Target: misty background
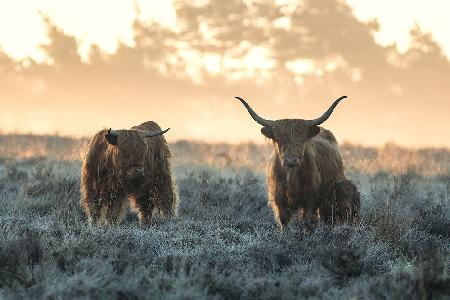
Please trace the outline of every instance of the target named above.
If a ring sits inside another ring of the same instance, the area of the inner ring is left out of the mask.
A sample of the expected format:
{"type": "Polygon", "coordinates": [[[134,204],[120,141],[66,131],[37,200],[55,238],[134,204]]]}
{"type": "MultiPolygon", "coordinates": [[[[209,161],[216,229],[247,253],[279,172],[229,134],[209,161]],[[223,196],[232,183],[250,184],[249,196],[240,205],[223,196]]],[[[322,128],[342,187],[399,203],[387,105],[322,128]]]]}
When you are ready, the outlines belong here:
{"type": "Polygon", "coordinates": [[[46,59],[27,58],[16,60],[0,49],[0,131],[5,132],[89,136],[104,127],[127,128],[148,120],[154,120],[162,126],[173,128],[167,136],[169,140],[191,139],[216,142],[264,141],[256,124],[233,96],[240,96],[247,100],[258,113],[267,118],[314,118],[323,113],[333,100],[344,94],[350,98],[341,103],[325,126],[333,131],[340,141],[372,145],[390,142],[408,146],[450,146],[449,131],[450,92],[448,88],[450,76],[450,62],[437,42],[417,25],[410,29],[411,45],[405,52],[399,52],[395,44],[384,46],[377,43],[374,36],[380,29],[376,20],[367,22],[359,20],[346,2],[337,0],[314,0],[284,3],[271,1],[209,0],[205,1],[174,1],[177,26],[169,27],[142,16],[138,4],[133,25],[134,38],[131,45],[120,41],[116,53],[106,53],[98,46],[92,45],[86,58],[79,55],[80,40],[57,27],[51,18],[42,13],[49,39],[41,47],[46,59]]]}

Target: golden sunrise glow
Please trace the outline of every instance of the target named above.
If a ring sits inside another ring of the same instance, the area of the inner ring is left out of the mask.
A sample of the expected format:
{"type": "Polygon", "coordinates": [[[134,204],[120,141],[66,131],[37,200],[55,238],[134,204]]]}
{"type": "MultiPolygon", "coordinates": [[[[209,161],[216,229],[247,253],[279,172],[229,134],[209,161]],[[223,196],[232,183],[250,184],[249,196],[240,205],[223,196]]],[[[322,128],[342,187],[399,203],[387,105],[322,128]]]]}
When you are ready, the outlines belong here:
{"type": "MultiPolygon", "coordinates": [[[[280,91],[273,100],[273,105],[263,104],[247,90],[236,90],[234,95],[219,98],[206,95],[195,95],[175,94],[169,99],[162,98],[148,90],[122,90],[123,86],[117,83],[112,89],[116,96],[113,100],[92,86],[86,88],[94,95],[88,99],[71,94],[56,99],[28,98],[10,99],[0,91],[0,131],[5,132],[30,132],[40,134],[54,133],[79,136],[91,135],[102,127],[127,128],[150,119],[157,121],[162,127],[172,127],[171,133],[166,136],[171,141],[182,139],[206,140],[212,142],[236,142],[249,141],[264,142],[259,126],[252,121],[243,107],[232,96],[242,96],[263,116],[270,118],[313,118],[322,113],[334,99],[320,96],[309,98],[303,94],[296,94],[280,91]]],[[[91,45],[96,44],[107,53],[115,53],[119,42],[130,46],[134,46],[133,22],[139,11],[138,18],[142,20],[155,20],[169,28],[175,28],[177,23],[173,2],[169,0],[135,1],[82,0],[76,1],[46,0],[0,0],[0,48],[7,54],[18,60],[30,57],[41,63],[47,59],[39,46],[48,42],[42,15],[47,16],[67,34],[76,36],[79,53],[85,61],[91,45]]],[[[393,105],[396,99],[362,99],[352,95],[353,90],[342,90],[336,86],[323,86],[323,93],[336,96],[349,95],[348,99],[337,107],[333,116],[325,125],[335,133],[339,140],[369,145],[377,145],[392,141],[405,146],[450,146],[450,139],[443,140],[441,131],[432,131],[421,123],[439,121],[438,125],[448,132],[450,125],[447,120],[450,107],[450,99],[440,101],[438,106],[430,107],[416,99],[408,107],[393,105]],[[377,108],[367,111],[367,101],[380,101],[380,105],[372,105],[377,108]],[[405,117],[405,110],[411,112],[405,117]]],[[[436,0],[426,1],[373,1],[347,0],[355,15],[361,20],[367,21],[377,18],[381,29],[375,35],[375,40],[382,45],[395,44],[402,54],[410,45],[409,31],[416,23],[426,32],[430,32],[449,58],[450,54],[450,18],[446,15],[450,9],[450,3],[436,0]]],[[[206,62],[206,69],[212,74],[220,74],[222,66],[228,69],[244,67],[245,71],[233,75],[238,79],[247,80],[256,74],[261,78],[273,65],[263,47],[254,47],[243,60],[223,59],[218,55],[201,56],[186,52],[183,58],[192,62],[185,71],[200,85],[197,63],[202,59],[206,62]]],[[[290,64],[300,73],[314,73],[317,66],[306,59],[290,64]]],[[[35,80],[31,86],[35,95],[42,95],[50,90],[45,80],[35,80]]],[[[340,66],[337,58],[323,68],[317,68],[316,75],[321,75],[340,66]]],[[[300,77],[295,79],[301,93],[308,89],[300,77]]],[[[354,69],[352,80],[359,81],[359,70],[354,69]]],[[[390,88],[401,95],[404,91],[394,85],[390,88]]],[[[359,50],[359,45],[354,45],[356,54],[359,50]]]]}
{"type": "Polygon", "coordinates": [[[132,23],[137,12],[136,7],[140,10],[141,18],[154,19],[167,26],[174,26],[175,18],[172,2],[166,0],[162,1],[154,0],[146,1],[142,0],[138,1],[119,0],[115,1],[101,0],[91,1],[87,0],[71,1],[49,0],[38,0],[34,1],[24,0],[11,1],[0,0],[0,44],[7,53],[17,58],[32,56],[38,58],[42,57],[37,44],[46,42],[46,32],[40,14],[50,17],[57,25],[62,27],[66,33],[77,36],[80,46],[80,53],[85,56],[90,44],[97,44],[104,50],[110,53],[115,52],[118,41],[131,45],[133,41],[132,23]]]}

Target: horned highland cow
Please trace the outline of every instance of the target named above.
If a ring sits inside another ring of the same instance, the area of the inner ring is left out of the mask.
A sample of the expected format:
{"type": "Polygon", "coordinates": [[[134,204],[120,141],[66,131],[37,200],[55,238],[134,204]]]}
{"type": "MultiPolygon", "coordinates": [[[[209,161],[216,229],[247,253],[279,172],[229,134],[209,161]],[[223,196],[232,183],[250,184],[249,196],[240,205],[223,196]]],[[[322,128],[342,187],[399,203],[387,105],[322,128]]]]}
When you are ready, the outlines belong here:
{"type": "Polygon", "coordinates": [[[155,122],[149,121],[128,130],[102,130],[97,133],[90,142],[83,164],[81,174],[81,204],[91,224],[103,225],[108,224],[118,224],[123,218],[129,205],[137,212],[140,224],[145,225],[150,223],[153,211],[157,209],[161,214],[170,216],[176,213],[178,202],[178,197],[172,176],[170,160],[171,156],[167,143],[163,135],[168,129],[163,131],[155,122]]]}
{"type": "Polygon", "coordinates": [[[261,117],[240,97],[236,97],[246,108],[253,119],[262,126],[261,133],[273,141],[274,152],[269,164],[267,174],[267,182],[269,203],[273,211],[276,222],[282,229],[296,213],[307,221],[318,219],[320,211],[320,204],[319,189],[323,182],[346,180],[343,164],[337,141],[332,132],[319,126],[329,118],[337,104],[347,96],[342,96],[334,102],[331,106],[322,116],[313,120],[293,119],[267,120],[261,117]]]}

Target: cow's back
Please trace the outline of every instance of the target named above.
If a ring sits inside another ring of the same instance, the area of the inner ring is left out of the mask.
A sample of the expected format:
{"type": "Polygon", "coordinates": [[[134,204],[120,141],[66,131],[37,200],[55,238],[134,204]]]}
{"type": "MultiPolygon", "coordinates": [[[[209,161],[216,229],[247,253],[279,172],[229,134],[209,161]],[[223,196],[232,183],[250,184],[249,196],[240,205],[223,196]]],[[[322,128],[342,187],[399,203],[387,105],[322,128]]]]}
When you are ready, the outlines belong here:
{"type": "Polygon", "coordinates": [[[315,156],[316,160],[321,176],[321,181],[338,180],[342,180],[346,179],[344,173],[344,169],[341,155],[339,150],[338,143],[333,133],[327,129],[321,128],[321,132],[317,136],[312,139],[312,146],[315,156]]]}
{"type": "Polygon", "coordinates": [[[321,131],[320,132],[315,138],[324,139],[337,146],[338,144],[337,140],[334,135],[331,131],[326,129],[322,127],[320,127],[321,131]]]}
{"type": "Polygon", "coordinates": [[[136,129],[146,131],[161,131],[161,128],[156,122],[152,121],[148,121],[133,127],[130,129],[136,129]]]}
{"type": "MultiPolygon", "coordinates": [[[[147,144],[149,148],[149,153],[148,151],[149,156],[155,155],[159,156],[159,155],[164,153],[166,154],[169,152],[166,140],[165,139],[164,135],[159,136],[147,138],[144,139],[147,144]]],[[[135,129],[145,131],[159,131],[163,130],[161,128],[156,122],[152,121],[148,121],[136,126],[135,126],[130,129],[135,129]]]]}

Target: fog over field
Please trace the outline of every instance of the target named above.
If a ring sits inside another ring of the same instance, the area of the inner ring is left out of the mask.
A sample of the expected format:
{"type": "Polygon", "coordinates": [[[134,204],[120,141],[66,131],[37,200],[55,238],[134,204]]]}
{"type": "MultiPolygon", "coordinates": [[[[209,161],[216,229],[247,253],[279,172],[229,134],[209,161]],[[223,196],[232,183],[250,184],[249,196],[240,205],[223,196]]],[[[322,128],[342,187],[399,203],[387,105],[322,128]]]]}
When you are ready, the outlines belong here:
{"type": "Polygon", "coordinates": [[[356,225],[320,226],[311,231],[305,231],[305,225],[299,220],[294,220],[283,233],[277,229],[267,202],[264,167],[271,151],[268,145],[243,144],[237,145],[196,143],[185,141],[170,144],[173,156],[174,170],[180,197],[180,206],[177,218],[164,219],[156,216],[150,228],[139,228],[136,215],[130,212],[122,224],[114,227],[89,227],[79,205],[79,179],[82,155],[87,141],[51,136],[0,136],[0,299],[61,299],[74,298],[147,299],[201,298],[222,299],[293,299],[304,298],[337,299],[447,299],[450,295],[450,151],[443,149],[428,149],[410,150],[390,144],[380,148],[367,148],[346,144],[341,147],[347,174],[357,185],[361,193],[361,223],[356,225]]]}

